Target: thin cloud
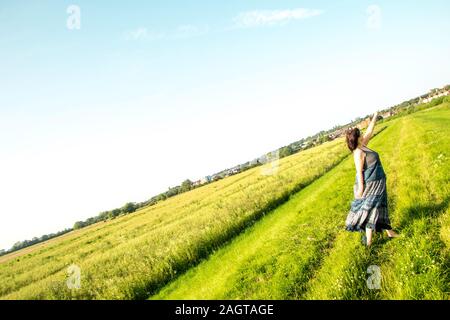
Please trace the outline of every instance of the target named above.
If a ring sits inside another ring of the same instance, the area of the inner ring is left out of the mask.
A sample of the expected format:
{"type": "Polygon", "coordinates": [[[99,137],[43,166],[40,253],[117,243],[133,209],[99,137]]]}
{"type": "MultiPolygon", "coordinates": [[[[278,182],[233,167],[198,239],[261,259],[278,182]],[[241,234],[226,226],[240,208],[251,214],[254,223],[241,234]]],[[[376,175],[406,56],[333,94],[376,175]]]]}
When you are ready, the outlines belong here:
{"type": "Polygon", "coordinates": [[[370,5],[367,9],[366,11],[368,15],[367,22],[367,28],[372,30],[376,30],[381,29],[382,25],[382,12],[381,8],[377,5],[370,5]]]}
{"type": "Polygon", "coordinates": [[[207,26],[199,26],[193,25],[188,24],[188,25],[179,25],[173,33],[172,36],[178,38],[187,38],[199,36],[203,35],[209,32],[209,27],[207,26]]]}
{"type": "Polygon", "coordinates": [[[135,40],[144,39],[148,36],[148,31],[147,29],[143,27],[140,27],[135,30],[129,31],[127,34],[128,38],[135,40]]]}
{"type": "Polygon", "coordinates": [[[161,31],[149,30],[145,27],[140,27],[136,29],[129,31],[125,32],[125,39],[130,40],[136,41],[151,40],[164,39],[168,39],[189,38],[203,35],[209,32],[209,26],[199,26],[187,24],[188,25],[181,25],[170,31],[161,31]]]}
{"type": "Polygon", "coordinates": [[[127,40],[131,40],[138,41],[145,40],[160,39],[165,37],[165,34],[161,32],[149,31],[147,28],[143,27],[139,27],[139,28],[129,31],[125,32],[125,39],[127,40]]]}
{"type": "Polygon", "coordinates": [[[287,23],[293,20],[299,20],[317,16],[323,13],[323,10],[300,8],[295,9],[275,10],[258,10],[243,12],[237,15],[233,20],[236,27],[244,28],[264,26],[278,25],[282,25],[287,23]]]}

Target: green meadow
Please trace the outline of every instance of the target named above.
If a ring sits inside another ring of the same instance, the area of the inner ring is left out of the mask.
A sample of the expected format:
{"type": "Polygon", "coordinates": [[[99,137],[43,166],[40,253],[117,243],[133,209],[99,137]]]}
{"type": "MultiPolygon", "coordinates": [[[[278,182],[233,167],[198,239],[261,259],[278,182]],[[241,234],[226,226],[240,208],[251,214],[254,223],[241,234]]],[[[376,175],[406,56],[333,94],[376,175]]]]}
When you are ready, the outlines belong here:
{"type": "Polygon", "coordinates": [[[255,168],[176,196],[123,217],[75,231],[47,242],[0,258],[0,299],[389,299],[449,299],[449,270],[450,220],[449,208],[450,134],[449,130],[450,110],[449,102],[438,106],[380,123],[368,146],[379,152],[387,176],[388,200],[392,225],[402,237],[388,240],[386,235],[377,234],[370,250],[361,244],[361,234],[344,231],[344,222],[352,199],[355,174],[353,159],[342,138],[337,139],[281,159],[273,174],[263,175],[261,170],[271,170],[270,165],[255,168]],[[69,289],[66,283],[69,265],[80,267],[81,285],[79,289],[69,289]],[[368,288],[369,266],[378,268],[381,278],[379,289],[368,288]]]}
{"type": "Polygon", "coordinates": [[[344,232],[344,223],[352,196],[352,185],[356,176],[352,156],[348,158],[292,197],[289,202],[282,205],[209,258],[165,287],[151,299],[448,299],[450,279],[449,274],[450,219],[449,204],[450,140],[450,111],[448,103],[431,110],[425,110],[387,122],[387,128],[370,141],[369,146],[378,151],[387,175],[390,217],[394,228],[401,234],[400,238],[388,239],[386,235],[377,234],[373,246],[368,249],[361,244],[361,234],[344,232]],[[367,286],[374,268],[379,269],[380,282],[377,288],[367,286]]]}
{"type": "Polygon", "coordinates": [[[143,299],[154,293],[172,279],[192,267],[229,241],[273,209],[342,161],[348,154],[342,140],[335,140],[279,160],[278,167],[273,167],[270,163],[184,193],[128,215],[67,234],[63,236],[0,258],[0,299],[143,299]],[[73,264],[81,269],[81,289],[69,289],[66,283],[68,267],[73,264]]]}

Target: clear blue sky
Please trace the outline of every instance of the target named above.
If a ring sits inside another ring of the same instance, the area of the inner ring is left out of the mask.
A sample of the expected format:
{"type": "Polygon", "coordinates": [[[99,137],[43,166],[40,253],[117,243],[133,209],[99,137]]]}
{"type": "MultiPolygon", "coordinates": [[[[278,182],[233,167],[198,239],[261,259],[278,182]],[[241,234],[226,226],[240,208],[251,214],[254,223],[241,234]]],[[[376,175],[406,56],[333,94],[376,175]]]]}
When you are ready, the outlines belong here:
{"type": "Polygon", "coordinates": [[[1,205],[0,248],[8,248],[16,241],[60,230],[105,210],[120,206],[129,201],[143,201],[187,178],[194,179],[252,159],[262,154],[316,132],[390,106],[449,83],[450,31],[450,2],[446,1],[246,1],[29,1],[0,1],[0,197],[1,205]],[[80,8],[80,29],[69,29],[67,7],[73,4],[80,8]]]}

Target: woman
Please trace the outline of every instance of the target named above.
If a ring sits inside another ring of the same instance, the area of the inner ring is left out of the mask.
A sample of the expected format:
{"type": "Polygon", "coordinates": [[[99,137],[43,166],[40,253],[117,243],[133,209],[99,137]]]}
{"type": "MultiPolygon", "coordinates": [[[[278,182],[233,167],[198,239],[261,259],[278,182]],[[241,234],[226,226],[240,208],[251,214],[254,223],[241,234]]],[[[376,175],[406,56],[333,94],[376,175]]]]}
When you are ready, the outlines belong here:
{"type": "Polygon", "coordinates": [[[388,213],[386,183],[386,176],[381,163],[378,153],[370,149],[366,146],[372,136],[377,116],[375,112],[365,134],[361,137],[360,130],[356,127],[347,129],[346,140],[349,149],[352,151],[356,168],[356,178],[354,186],[354,199],[351,204],[351,208],[346,220],[346,230],[351,231],[366,231],[365,238],[363,235],[363,242],[370,246],[372,242],[372,233],[378,231],[386,230],[388,236],[391,238],[399,236],[391,229],[388,213]]]}

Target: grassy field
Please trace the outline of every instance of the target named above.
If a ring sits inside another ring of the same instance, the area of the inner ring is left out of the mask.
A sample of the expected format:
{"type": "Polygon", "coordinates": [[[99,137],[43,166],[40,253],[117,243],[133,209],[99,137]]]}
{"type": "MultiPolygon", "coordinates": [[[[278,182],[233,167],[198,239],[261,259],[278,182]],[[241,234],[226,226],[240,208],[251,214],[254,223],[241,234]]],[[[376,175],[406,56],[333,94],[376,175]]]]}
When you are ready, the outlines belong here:
{"type": "Polygon", "coordinates": [[[325,173],[349,154],[341,139],[327,143],[280,160],[276,174],[262,175],[260,170],[272,167],[258,167],[177,196],[124,217],[89,227],[3,257],[0,264],[0,299],[135,299],[146,298],[173,278],[194,265],[280,204],[288,200],[290,196],[325,173]],[[81,268],[82,286],[77,290],[69,290],[66,285],[67,267],[73,263],[81,268]]]}
{"type": "Polygon", "coordinates": [[[401,238],[391,240],[378,236],[370,250],[361,245],[360,234],[343,231],[344,223],[353,195],[352,191],[355,175],[353,160],[342,138],[279,160],[278,170],[272,175],[262,175],[258,167],[199,188],[114,220],[94,225],[1,258],[0,263],[0,299],[197,299],[323,299],[398,299],[447,298],[449,290],[450,218],[448,202],[450,158],[449,137],[450,108],[448,103],[429,110],[425,110],[380,124],[369,146],[379,152],[387,177],[390,215],[393,226],[402,234],[401,238]],[[69,290],[66,285],[67,267],[74,263],[81,268],[81,288],[69,290]],[[373,264],[381,269],[381,290],[371,290],[366,286],[367,268],[373,264]]]}
{"type": "Polygon", "coordinates": [[[431,110],[426,110],[388,122],[388,128],[372,139],[369,146],[379,152],[387,177],[390,215],[393,226],[401,234],[400,238],[390,240],[384,235],[377,234],[373,245],[369,250],[360,243],[360,234],[343,231],[344,223],[352,196],[352,187],[355,177],[354,160],[350,157],[299,192],[286,203],[280,206],[212,256],[165,287],[150,299],[448,299],[450,278],[449,269],[450,219],[449,204],[450,140],[450,109],[448,103],[431,110]],[[379,289],[369,289],[367,283],[369,266],[375,266],[380,269],[381,281],[379,289]]]}

